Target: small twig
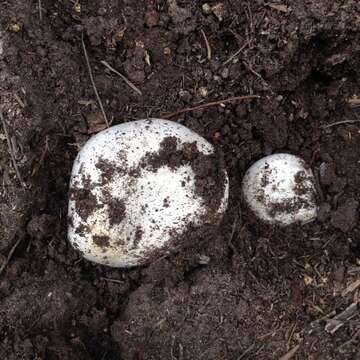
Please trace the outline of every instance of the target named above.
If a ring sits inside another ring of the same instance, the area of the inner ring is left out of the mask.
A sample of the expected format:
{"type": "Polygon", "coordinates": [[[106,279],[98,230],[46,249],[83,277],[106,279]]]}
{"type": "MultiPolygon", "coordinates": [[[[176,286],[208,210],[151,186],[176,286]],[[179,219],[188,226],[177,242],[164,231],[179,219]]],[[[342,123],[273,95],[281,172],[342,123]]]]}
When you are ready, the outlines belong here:
{"type": "Polygon", "coordinates": [[[178,360],[183,360],[184,355],[184,351],[183,351],[184,349],[182,344],[180,342],[179,344],[179,355],[178,360]]]}
{"type": "Polygon", "coordinates": [[[350,284],[347,288],[342,291],[342,296],[344,297],[348,294],[354,291],[359,287],[360,287],[360,279],[357,279],[356,281],[350,284]]]}
{"type": "Polygon", "coordinates": [[[4,262],[0,268],[0,276],[2,273],[9,263],[17,247],[20,243],[22,241],[22,237],[20,237],[13,246],[7,256],[4,262]]]}
{"type": "Polygon", "coordinates": [[[224,66],[228,64],[230,62],[236,57],[247,47],[248,43],[245,43],[243,46],[232,55],[224,62],[223,63],[222,65],[224,66]]]}
{"type": "Polygon", "coordinates": [[[296,345],[295,347],[291,349],[291,350],[281,357],[280,356],[279,360],[289,360],[294,357],[294,356],[299,349],[300,347],[300,345],[296,345]]]}
{"type": "Polygon", "coordinates": [[[344,343],[337,348],[338,353],[340,351],[347,346],[355,342],[360,335],[360,330],[358,330],[352,337],[350,340],[344,343]]]}
{"type": "Polygon", "coordinates": [[[335,122],[334,123],[326,125],[321,126],[321,128],[325,129],[328,128],[335,126],[344,124],[360,122],[360,120],[345,120],[341,121],[335,122]]]}
{"type": "Polygon", "coordinates": [[[262,344],[253,355],[255,359],[256,357],[257,359],[257,355],[264,349],[265,345],[266,344],[262,344]]]}
{"type": "Polygon", "coordinates": [[[272,330],[262,335],[256,337],[256,340],[263,340],[269,337],[273,337],[279,329],[275,329],[275,330],[276,331],[272,330]]]}
{"type": "Polygon", "coordinates": [[[105,281],[114,283],[119,284],[124,284],[124,281],[121,280],[108,278],[104,277],[100,277],[100,279],[105,281]]]}
{"type": "Polygon", "coordinates": [[[170,351],[171,360],[176,360],[176,357],[174,355],[174,348],[176,337],[176,335],[172,335],[172,341],[170,351]]]}
{"type": "Polygon", "coordinates": [[[142,95],[142,93],[140,89],[138,88],[129,80],[122,74],[115,69],[109,64],[106,61],[102,60],[101,63],[111,71],[113,72],[123,79],[126,84],[136,92],[140,95],[142,95]]]}
{"type": "Polygon", "coordinates": [[[45,145],[44,149],[41,154],[39,162],[35,165],[32,171],[31,176],[33,176],[38,172],[42,165],[46,155],[49,150],[49,137],[47,134],[45,137],[45,145]]]}
{"type": "Polygon", "coordinates": [[[26,253],[29,253],[31,248],[32,243],[32,239],[31,237],[28,243],[28,245],[26,249],[26,253]]]}
{"type": "Polygon", "coordinates": [[[232,226],[232,231],[229,239],[229,243],[231,243],[233,239],[235,232],[237,224],[237,218],[236,216],[232,226]]]}
{"type": "Polygon", "coordinates": [[[206,35],[204,31],[202,29],[200,30],[202,34],[206,45],[207,53],[207,59],[210,60],[211,60],[212,56],[212,53],[210,45],[206,35]]]}
{"type": "MultiPolygon", "coordinates": [[[[310,323],[310,327],[313,329],[317,327],[319,327],[320,323],[323,321],[330,319],[330,317],[336,315],[336,311],[334,310],[329,313],[314,321],[310,323]]],[[[311,330],[310,330],[309,334],[313,331],[311,330]]]]}
{"type": "Polygon", "coordinates": [[[22,187],[25,187],[25,183],[24,183],[17,164],[16,159],[10,137],[8,131],[5,119],[1,110],[0,111],[0,117],[7,142],[9,151],[14,168],[19,181],[22,187]]]}
{"type": "Polygon", "coordinates": [[[14,97],[22,108],[25,108],[25,105],[21,98],[15,93],[14,92],[14,97]]]}
{"type": "Polygon", "coordinates": [[[161,115],[165,118],[170,118],[180,114],[205,108],[218,105],[221,104],[234,101],[248,100],[260,98],[260,96],[258,95],[248,95],[244,96],[232,97],[231,98],[215,101],[203,104],[198,106],[187,108],[173,112],[174,113],[168,113],[161,115]]]}
{"type": "Polygon", "coordinates": [[[328,319],[325,328],[326,331],[332,334],[333,334],[340,328],[348,321],[359,311],[358,302],[354,302],[349,306],[342,312],[331,319],[328,319]]]}
{"type": "Polygon", "coordinates": [[[320,184],[320,176],[318,168],[317,167],[315,172],[314,170],[314,172],[315,188],[319,196],[319,200],[320,198],[321,202],[323,202],[325,198],[323,191],[320,184]]]}
{"type": "Polygon", "coordinates": [[[252,12],[251,7],[248,1],[247,3],[248,17],[249,23],[249,27],[252,34],[254,33],[253,15],[252,12]]]}
{"type": "Polygon", "coordinates": [[[237,360],[241,360],[242,359],[249,353],[254,349],[255,345],[256,344],[253,344],[245,350],[240,356],[237,360]]]}
{"type": "Polygon", "coordinates": [[[322,249],[326,249],[330,243],[332,243],[335,239],[336,241],[337,235],[335,234],[333,234],[329,239],[322,247],[322,249]]]}
{"type": "Polygon", "coordinates": [[[248,70],[257,77],[265,83],[266,83],[266,82],[261,75],[252,68],[247,62],[243,60],[244,61],[242,61],[244,65],[247,69],[248,70]]]}
{"type": "Polygon", "coordinates": [[[84,41],[84,37],[82,32],[81,40],[83,49],[83,50],[87,65],[90,78],[92,85],[94,91],[98,102],[105,121],[105,122],[108,128],[109,126],[109,124],[104,108],[97,89],[96,86],[91,68],[89,59],[84,41]]]}
{"type": "Polygon", "coordinates": [[[290,332],[287,342],[288,346],[289,346],[292,340],[293,336],[295,332],[296,327],[296,323],[295,322],[290,331],[290,332]]]}
{"type": "Polygon", "coordinates": [[[38,4],[39,18],[41,22],[42,20],[42,5],[41,0],[38,0],[38,4]]]}
{"type": "Polygon", "coordinates": [[[351,275],[360,273],[360,267],[358,266],[354,266],[356,267],[350,267],[347,272],[347,273],[351,275]]]}

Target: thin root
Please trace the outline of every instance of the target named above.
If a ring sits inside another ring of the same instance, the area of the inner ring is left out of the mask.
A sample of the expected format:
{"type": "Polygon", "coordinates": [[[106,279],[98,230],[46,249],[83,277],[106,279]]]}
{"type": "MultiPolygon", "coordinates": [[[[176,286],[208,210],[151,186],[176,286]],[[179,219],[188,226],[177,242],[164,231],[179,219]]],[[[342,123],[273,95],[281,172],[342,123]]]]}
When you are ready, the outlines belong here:
{"type": "Polygon", "coordinates": [[[360,120],[345,120],[341,121],[335,122],[334,123],[326,125],[321,126],[321,128],[326,129],[331,127],[340,125],[345,124],[350,124],[358,122],[360,122],[360,120]]]}
{"type": "Polygon", "coordinates": [[[210,61],[212,57],[212,53],[210,45],[206,35],[204,31],[202,29],[200,30],[202,34],[206,45],[207,53],[207,59],[210,61]]]}
{"type": "Polygon", "coordinates": [[[41,0],[38,0],[38,4],[39,18],[41,22],[42,20],[42,4],[41,0]]]}
{"type": "Polygon", "coordinates": [[[350,284],[347,288],[342,291],[342,296],[344,297],[350,293],[354,292],[356,289],[360,287],[360,279],[357,279],[356,281],[350,284]]]}
{"type": "Polygon", "coordinates": [[[21,98],[15,93],[14,92],[14,97],[19,104],[22,108],[25,108],[25,105],[21,98]]]}
{"type": "Polygon", "coordinates": [[[197,106],[183,109],[170,113],[163,114],[162,116],[165,118],[171,118],[177,115],[192,111],[193,111],[209,107],[218,105],[229,102],[246,100],[257,99],[261,97],[258,95],[247,95],[245,96],[232,97],[230,98],[211,102],[197,106]]]}
{"type": "Polygon", "coordinates": [[[108,282],[119,284],[124,284],[124,281],[116,279],[108,278],[104,277],[100,277],[100,279],[108,282]]]}
{"type": "Polygon", "coordinates": [[[109,127],[109,122],[104,109],[102,102],[97,89],[96,86],[93,75],[88,55],[84,41],[84,38],[83,33],[81,37],[82,46],[87,65],[90,78],[92,85],[94,91],[98,102],[105,121],[107,127],[109,127]]]}
{"type": "Polygon", "coordinates": [[[253,344],[247,348],[240,356],[237,360],[240,360],[244,358],[254,349],[255,345],[256,344],[253,344]]]}
{"type": "Polygon", "coordinates": [[[109,64],[106,61],[102,60],[101,63],[111,71],[116,74],[123,79],[126,84],[132,89],[140,95],[142,95],[142,93],[140,89],[138,88],[129,80],[122,74],[115,69],[109,64]]]}
{"type": "Polygon", "coordinates": [[[228,64],[229,63],[241,53],[248,45],[248,43],[245,43],[243,46],[232,55],[224,62],[223,63],[222,65],[224,66],[228,64]]]}

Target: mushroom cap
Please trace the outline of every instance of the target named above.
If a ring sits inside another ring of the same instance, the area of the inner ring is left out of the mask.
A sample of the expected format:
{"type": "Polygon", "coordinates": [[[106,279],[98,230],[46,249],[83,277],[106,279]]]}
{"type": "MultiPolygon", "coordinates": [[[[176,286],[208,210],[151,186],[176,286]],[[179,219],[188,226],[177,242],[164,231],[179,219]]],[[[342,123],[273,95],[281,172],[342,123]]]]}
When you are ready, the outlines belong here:
{"type": "Polygon", "coordinates": [[[251,210],[261,219],[267,222],[284,226],[296,223],[306,223],[315,219],[317,214],[316,194],[314,177],[312,171],[301,158],[290,154],[283,154],[274,154],[263,158],[253,164],[247,171],[244,177],[242,185],[242,192],[247,203],[251,210]]]}
{"type": "Polygon", "coordinates": [[[199,135],[184,126],[174,122],[160,119],[145,119],[113,126],[92,137],[78,153],[73,166],[70,185],[70,197],[68,211],[68,238],[72,245],[80,251],[87,260],[114,267],[132,267],[151,261],[153,256],[159,256],[172,248],[172,239],[182,235],[191,226],[199,227],[209,222],[218,222],[226,210],[228,198],[228,179],[225,169],[218,170],[223,180],[221,184],[212,184],[221,195],[216,209],[211,209],[203,197],[198,194],[197,189],[198,183],[190,155],[189,161],[186,157],[187,151],[193,151],[206,157],[214,155],[214,147],[199,135]],[[179,152],[185,156],[185,160],[173,164],[171,155],[179,152]]]}

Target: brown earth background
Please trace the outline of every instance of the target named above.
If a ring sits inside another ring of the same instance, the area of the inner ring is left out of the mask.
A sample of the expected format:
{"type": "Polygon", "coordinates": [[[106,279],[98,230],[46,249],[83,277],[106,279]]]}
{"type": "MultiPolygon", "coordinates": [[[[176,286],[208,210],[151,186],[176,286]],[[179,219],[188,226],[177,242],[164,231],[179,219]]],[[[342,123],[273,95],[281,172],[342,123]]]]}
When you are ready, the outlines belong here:
{"type": "Polygon", "coordinates": [[[360,3],[354,0],[212,1],[166,0],[91,0],[87,1],[45,0],[0,0],[0,107],[8,133],[0,133],[0,359],[186,360],[214,359],[218,360],[273,359],[359,359],[360,319],[358,310],[360,265],[360,227],[359,223],[360,167],[359,79],[360,59],[360,3]],[[104,120],[93,91],[82,47],[82,33],[97,88],[109,121],[113,124],[149,117],[161,117],[168,113],[218,100],[250,94],[259,95],[260,99],[228,102],[194,111],[188,111],[173,118],[207,138],[223,153],[230,180],[230,201],[228,210],[218,231],[194,240],[194,244],[145,267],[129,270],[113,269],[94,265],[82,259],[66,240],[66,212],[70,171],[78,150],[90,136],[104,128],[104,120]],[[257,159],[275,152],[289,152],[303,157],[315,171],[320,201],[318,221],[301,227],[279,228],[261,224],[244,206],[240,190],[241,180],[247,168],[257,159]],[[105,61],[136,85],[141,95],[100,62],[105,61]],[[9,153],[10,147],[25,186],[21,186],[9,153]]]}

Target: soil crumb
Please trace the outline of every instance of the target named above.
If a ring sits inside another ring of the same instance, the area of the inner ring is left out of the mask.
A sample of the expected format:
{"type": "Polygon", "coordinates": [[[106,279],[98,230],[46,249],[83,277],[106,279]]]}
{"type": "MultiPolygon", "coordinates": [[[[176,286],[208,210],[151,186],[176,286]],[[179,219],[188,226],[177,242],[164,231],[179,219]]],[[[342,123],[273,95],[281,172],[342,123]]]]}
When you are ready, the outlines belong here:
{"type": "Polygon", "coordinates": [[[91,216],[94,211],[103,208],[104,204],[99,203],[97,198],[92,192],[90,188],[80,188],[74,187],[69,191],[70,199],[75,202],[75,208],[77,213],[85,223],[90,215],[91,216]]]}
{"type": "Polygon", "coordinates": [[[93,242],[98,246],[104,249],[110,246],[110,240],[108,236],[104,236],[94,235],[93,238],[93,242]]]}
{"type": "Polygon", "coordinates": [[[117,225],[118,225],[124,220],[126,212],[126,207],[123,200],[116,199],[112,199],[107,202],[110,226],[117,225]]]}
{"type": "MultiPolygon", "coordinates": [[[[141,167],[155,171],[164,165],[174,169],[184,165],[190,165],[195,175],[195,195],[203,199],[205,206],[208,208],[211,219],[215,215],[219,208],[223,197],[227,179],[226,178],[225,164],[221,155],[217,153],[206,155],[199,151],[196,142],[192,143],[183,143],[181,149],[177,149],[177,139],[173,137],[167,137],[161,142],[159,151],[156,153],[148,153],[141,162],[141,167]]],[[[163,205],[166,207],[165,200],[163,205]]]]}

